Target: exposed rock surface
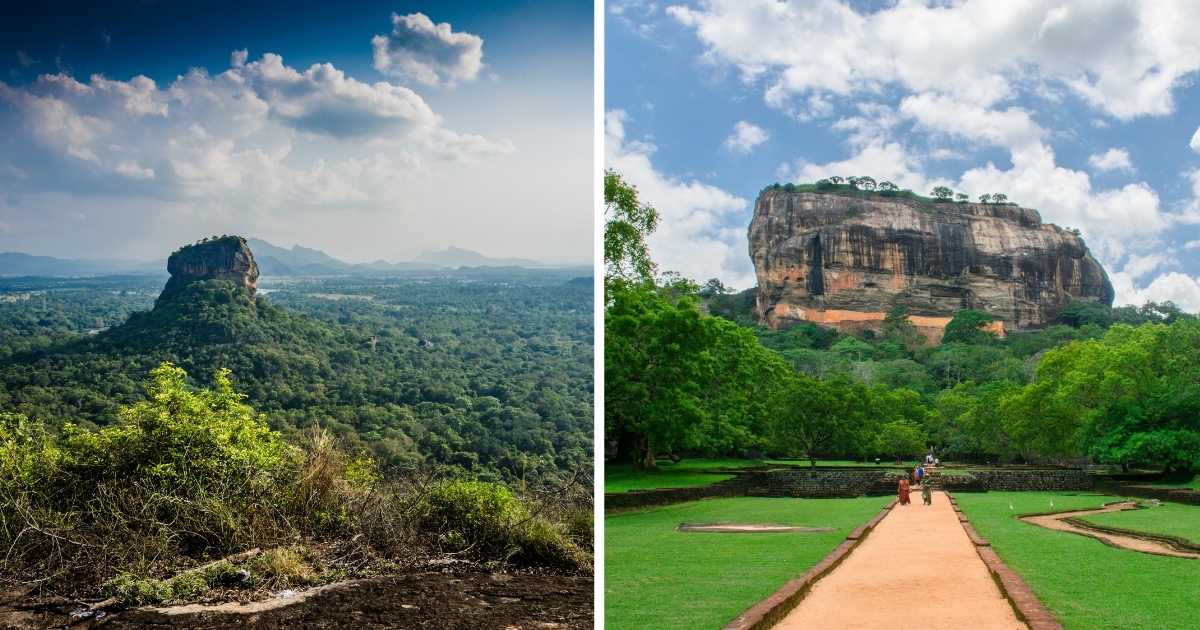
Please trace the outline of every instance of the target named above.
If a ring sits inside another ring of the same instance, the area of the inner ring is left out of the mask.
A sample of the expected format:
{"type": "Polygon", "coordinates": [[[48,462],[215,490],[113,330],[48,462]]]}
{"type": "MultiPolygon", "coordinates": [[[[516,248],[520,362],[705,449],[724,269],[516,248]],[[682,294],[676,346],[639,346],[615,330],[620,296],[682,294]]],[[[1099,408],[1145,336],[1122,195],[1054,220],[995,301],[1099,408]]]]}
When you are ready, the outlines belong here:
{"type": "Polygon", "coordinates": [[[193,282],[216,279],[230,281],[247,290],[252,297],[256,290],[256,283],[259,276],[259,268],[245,238],[238,236],[227,236],[184,246],[170,256],[167,265],[170,278],[158,300],[168,299],[193,282]]]}
{"type": "Polygon", "coordinates": [[[912,199],[877,196],[865,197],[768,189],[759,194],[749,232],[749,251],[755,266],[758,285],[756,310],[764,323],[775,329],[800,321],[811,321],[847,332],[878,329],[886,312],[896,303],[908,307],[911,320],[926,337],[939,342],[943,328],[957,310],[973,308],[996,316],[996,332],[1035,328],[1049,324],[1060,309],[1075,298],[1112,303],[1113,289],[1106,273],[1077,234],[1042,221],[1038,211],[1011,205],[964,203],[930,203],[912,199]]]}

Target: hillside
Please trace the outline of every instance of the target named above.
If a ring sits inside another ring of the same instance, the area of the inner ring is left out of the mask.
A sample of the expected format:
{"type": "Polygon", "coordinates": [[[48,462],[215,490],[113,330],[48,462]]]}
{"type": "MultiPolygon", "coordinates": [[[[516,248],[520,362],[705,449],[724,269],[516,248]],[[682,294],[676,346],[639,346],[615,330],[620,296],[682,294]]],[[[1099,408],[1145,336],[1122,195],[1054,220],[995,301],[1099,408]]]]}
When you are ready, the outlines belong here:
{"type": "MultiPolygon", "coordinates": [[[[443,466],[493,479],[552,479],[591,464],[591,287],[568,282],[572,276],[502,274],[456,279],[353,278],[283,284],[264,296],[248,268],[252,261],[233,262],[249,244],[240,241],[224,252],[230,241],[221,239],[181,250],[171,279],[151,310],[136,312],[99,333],[13,339],[13,353],[0,352],[0,405],[51,425],[106,426],[116,421],[118,406],[142,400],[141,381],[163,360],[183,367],[197,384],[208,383],[218,368],[230,368],[235,386],[287,436],[317,424],[328,427],[352,445],[370,450],[385,468],[443,466]]],[[[48,309],[94,308],[63,301],[67,293],[48,292],[48,309]]],[[[12,304],[13,317],[25,319],[21,303],[12,304]]],[[[39,331],[36,321],[29,323],[31,334],[39,331]]]]}

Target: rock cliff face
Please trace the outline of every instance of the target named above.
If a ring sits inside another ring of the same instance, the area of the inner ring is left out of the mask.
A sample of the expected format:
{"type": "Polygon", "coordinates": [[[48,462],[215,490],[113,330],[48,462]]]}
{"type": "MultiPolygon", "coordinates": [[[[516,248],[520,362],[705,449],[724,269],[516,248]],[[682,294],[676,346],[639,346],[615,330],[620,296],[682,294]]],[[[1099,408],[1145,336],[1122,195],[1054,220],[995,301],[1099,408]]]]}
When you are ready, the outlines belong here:
{"type": "Polygon", "coordinates": [[[1113,290],[1106,273],[1077,235],[1042,221],[1038,211],[1010,205],[924,202],[919,200],[873,196],[864,198],[833,194],[766,189],[758,198],[749,231],[749,248],[758,279],[757,312],[764,323],[775,329],[800,321],[810,321],[848,332],[879,328],[885,313],[896,303],[908,307],[911,320],[929,340],[940,341],[942,329],[956,311],[969,307],[995,315],[995,332],[1041,327],[1052,321],[1058,310],[1076,298],[1112,303],[1113,290]]]}
{"type": "Polygon", "coordinates": [[[245,239],[239,236],[228,236],[185,246],[170,255],[167,266],[170,278],[158,300],[168,299],[193,282],[216,279],[230,281],[248,291],[251,296],[255,294],[259,268],[245,239]]]}

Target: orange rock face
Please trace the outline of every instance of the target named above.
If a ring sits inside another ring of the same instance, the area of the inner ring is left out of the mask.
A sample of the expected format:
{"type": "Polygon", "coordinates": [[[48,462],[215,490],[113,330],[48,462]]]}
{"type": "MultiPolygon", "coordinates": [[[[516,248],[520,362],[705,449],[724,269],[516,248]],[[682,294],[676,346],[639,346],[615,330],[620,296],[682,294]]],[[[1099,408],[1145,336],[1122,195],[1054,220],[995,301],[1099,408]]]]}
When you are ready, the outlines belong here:
{"type": "Polygon", "coordinates": [[[1042,221],[1037,211],[1011,205],[939,203],[892,197],[847,195],[767,189],[759,196],[749,231],[749,247],[758,280],[757,311],[764,324],[776,329],[798,321],[809,321],[853,333],[880,329],[885,313],[897,304],[907,307],[911,321],[928,340],[940,341],[944,327],[959,309],[980,309],[998,318],[990,327],[995,333],[1044,326],[1070,301],[1080,299],[1111,303],[1114,291],[1105,272],[1078,235],[1042,221]]]}

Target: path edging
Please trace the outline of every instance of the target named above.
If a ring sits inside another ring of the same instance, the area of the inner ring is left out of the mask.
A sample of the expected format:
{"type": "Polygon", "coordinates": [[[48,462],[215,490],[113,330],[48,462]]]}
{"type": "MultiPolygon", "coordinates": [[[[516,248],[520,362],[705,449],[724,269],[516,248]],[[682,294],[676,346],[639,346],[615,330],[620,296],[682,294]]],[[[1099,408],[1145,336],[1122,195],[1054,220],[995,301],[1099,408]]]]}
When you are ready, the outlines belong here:
{"type": "Polygon", "coordinates": [[[977,553],[986,566],[1003,594],[1013,608],[1018,617],[1027,624],[1030,630],[1063,630],[1062,626],[1050,611],[1044,606],[1021,576],[1006,565],[999,557],[988,541],[976,531],[960,508],[955,498],[947,490],[946,494],[962,526],[974,545],[977,553]]]}
{"type": "Polygon", "coordinates": [[[898,499],[894,499],[870,520],[854,529],[840,544],[820,561],[800,576],[789,581],[783,586],[765,599],[755,604],[724,626],[722,630],[766,630],[779,622],[799,604],[815,583],[839,565],[852,550],[860,544],[897,503],[898,499]]]}

